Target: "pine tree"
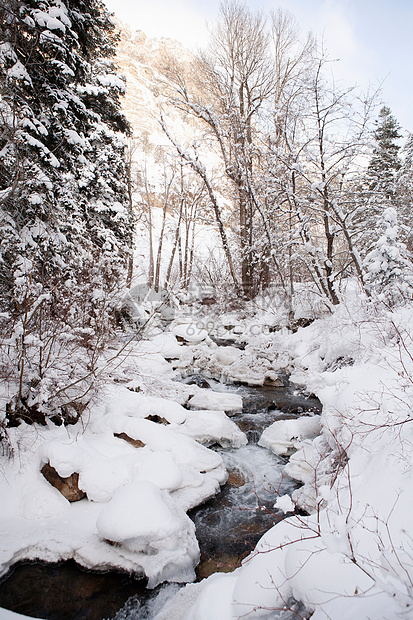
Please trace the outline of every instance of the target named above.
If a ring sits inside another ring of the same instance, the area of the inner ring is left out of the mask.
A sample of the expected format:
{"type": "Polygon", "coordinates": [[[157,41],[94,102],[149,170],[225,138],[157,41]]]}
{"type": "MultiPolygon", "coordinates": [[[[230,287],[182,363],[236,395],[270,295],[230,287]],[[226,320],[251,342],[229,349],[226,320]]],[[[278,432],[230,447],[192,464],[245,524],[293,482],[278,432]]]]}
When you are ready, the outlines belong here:
{"type": "Polygon", "coordinates": [[[19,370],[17,409],[24,409],[29,419],[36,419],[45,402],[63,390],[53,383],[57,365],[61,370],[62,337],[73,343],[87,345],[95,361],[97,343],[103,341],[103,332],[108,328],[110,295],[122,275],[131,246],[132,219],[128,204],[124,156],[125,144],[121,134],[128,131],[128,125],[120,110],[119,98],[124,89],[123,81],[117,76],[113,60],[117,37],[109,15],[100,0],[71,0],[66,4],[60,0],[0,0],[0,172],[1,290],[2,332],[13,345],[19,370]],[[47,365],[55,367],[47,380],[47,365]]]}
{"type": "Polygon", "coordinates": [[[376,129],[372,132],[375,144],[371,158],[365,174],[361,176],[359,184],[358,199],[360,207],[355,216],[353,223],[354,231],[358,238],[359,249],[362,255],[366,256],[373,243],[377,242],[380,234],[377,224],[383,213],[389,208],[397,208],[397,194],[396,187],[397,173],[401,165],[399,154],[400,147],[396,141],[401,137],[400,127],[388,107],[383,106],[375,123],[376,129]]]}
{"type": "Polygon", "coordinates": [[[411,250],[413,242],[413,234],[412,230],[413,226],[413,134],[409,134],[406,142],[402,150],[402,164],[397,174],[396,181],[396,188],[398,215],[401,227],[401,236],[405,241],[411,250]]]}
{"type": "Polygon", "coordinates": [[[410,255],[405,245],[399,238],[399,230],[396,211],[393,207],[389,207],[383,211],[378,221],[378,227],[381,232],[380,237],[366,256],[364,261],[365,275],[364,281],[367,290],[377,298],[389,305],[393,306],[406,300],[411,300],[413,296],[413,267],[410,255]]]}
{"type": "Polygon", "coordinates": [[[369,164],[367,171],[370,189],[376,192],[382,192],[387,198],[391,198],[394,194],[395,176],[401,165],[398,153],[401,147],[396,142],[401,136],[400,127],[396,119],[392,116],[390,108],[383,106],[380,111],[378,119],[376,122],[376,128],[373,133],[375,142],[375,146],[373,150],[373,155],[369,164]]]}

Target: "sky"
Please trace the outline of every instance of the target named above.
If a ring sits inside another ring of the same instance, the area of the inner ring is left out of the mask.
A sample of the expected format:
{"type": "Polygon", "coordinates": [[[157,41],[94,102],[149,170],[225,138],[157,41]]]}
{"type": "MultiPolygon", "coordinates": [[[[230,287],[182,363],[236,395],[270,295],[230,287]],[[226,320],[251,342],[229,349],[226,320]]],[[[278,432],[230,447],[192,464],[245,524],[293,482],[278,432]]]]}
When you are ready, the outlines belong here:
{"type": "MultiPolygon", "coordinates": [[[[335,74],[344,85],[351,86],[356,83],[366,89],[370,84],[374,90],[381,85],[380,101],[390,107],[404,132],[413,130],[413,0],[245,0],[245,4],[253,10],[268,12],[278,8],[287,9],[295,16],[304,34],[310,30],[319,37],[323,37],[328,54],[332,59],[336,59],[335,74]]],[[[213,25],[219,13],[220,0],[104,0],[108,8],[123,22],[137,30],[141,30],[150,38],[170,38],[178,40],[194,52],[207,45],[208,37],[207,24],[213,25]]]]}

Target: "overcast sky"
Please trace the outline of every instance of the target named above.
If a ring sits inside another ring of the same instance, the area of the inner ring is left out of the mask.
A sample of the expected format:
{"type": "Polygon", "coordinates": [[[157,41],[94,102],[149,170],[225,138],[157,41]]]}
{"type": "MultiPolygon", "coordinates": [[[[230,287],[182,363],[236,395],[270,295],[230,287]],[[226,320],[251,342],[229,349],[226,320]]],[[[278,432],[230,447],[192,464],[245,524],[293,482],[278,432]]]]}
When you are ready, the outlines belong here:
{"type": "MultiPolygon", "coordinates": [[[[339,78],[349,85],[357,84],[376,87],[382,83],[382,102],[389,106],[404,130],[413,131],[413,0],[246,0],[245,4],[252,9],[270,11],[278,7],[292,11],[303,31],[312,30],[315,35],[323,36],[330,57],[339,59],[335,71],[339,78]]],[[[213,24],[218,14],[220,0],[105,0],[107,7],[121,20],[150,37],[167,37],[175,39],[194,51],[206,44],[208,37],[206,23],[213,24]]]]}

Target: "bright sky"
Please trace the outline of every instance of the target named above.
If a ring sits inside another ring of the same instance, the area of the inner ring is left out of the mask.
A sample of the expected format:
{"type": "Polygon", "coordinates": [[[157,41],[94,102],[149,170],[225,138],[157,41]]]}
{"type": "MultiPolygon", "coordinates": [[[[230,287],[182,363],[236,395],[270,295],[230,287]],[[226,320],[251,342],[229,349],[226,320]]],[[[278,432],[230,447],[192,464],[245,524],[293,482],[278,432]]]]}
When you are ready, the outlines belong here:
{"type": "MultiPolygon", "coordinates": [[[[323,35],[329,56],[340,60],[335,66],[335,74],[347,85],[359,84],[367,87],[369,83],[375,88],[382,83],[382,101],[390,108],[404,130],[413,131],[413,0],[245,0],[245,4],[252,9],[268,12],[277,8],[287,9],[294,14],[303,31],[312,30],[315,35],[323,35]]],[[[141,30],[149,37],[166,37],[175,39],[194,51],[206,44],[208,37],[206,23],[213,24],[218,13],[220,0],[105,0],[106,5],[121,20],[137,30],[141,30]]]]}

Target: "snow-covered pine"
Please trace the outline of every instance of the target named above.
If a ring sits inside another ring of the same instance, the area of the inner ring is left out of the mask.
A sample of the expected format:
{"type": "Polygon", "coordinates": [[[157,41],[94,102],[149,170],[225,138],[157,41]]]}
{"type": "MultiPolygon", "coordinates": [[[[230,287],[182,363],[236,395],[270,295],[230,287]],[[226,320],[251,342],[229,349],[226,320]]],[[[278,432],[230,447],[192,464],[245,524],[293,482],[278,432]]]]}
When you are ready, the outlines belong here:
{"type": "Polygon", "coordinates": [[[397,173],[396,180],[396,191],[398,216],[400,227],[400,235],[402,240],[406,242],[407,246],[411,249],[413,240],[412,235],[412,218],[413,196],[413,134],[410,133],[401,152],[402,158],[402,164],[397,173]]]}
{"type": "Polygon", "coordinates": [[[7,373],[16,397],[9,407],[9,419],[16,413],[28,421],[43,421],[53,408],[61,415],[65,402],[78,398],[89,388],[93,375],[90,370],[96,362],[96,347],[108,329],[111,297],[122,275],[131,248],[132,220],[128,201],[124,157],[125,144],[122,136],[129,128],[121,112],[119,99],[124,87],[112,61],[117,39],[109,13],[99,0],[71,0],[69,4],[58,0],[1,0],[0,5],[1,38],[0,43],[0,120],[1,126],[0,163],[1,296],[2,340],[8,347],[7,373]],[[73,351],[87,345],[88,357],[69,365],[68,347],[73,351]],[[78,375],[87,377],[86,384],[79,389],[78,375]],[[66,390],[64,383],[73,383],[78,389],[66,390]]]}
{"type": "Polygon", "coordinates": [[[365,277],[365,285],[368,291],[373,294],[374,298],[383,301],[386,305],[393,306],[413,298],[413,265],[406,246],[399,238],[398,230],[397,213],[393,207],[387,207],[378,221],[378,226],[382,233],[378,240],[364,259],[365,277]]]}
{"type": "Polygon", "coordinates": [[[401,137],[399,124],[392,114],[390,108],[383,106],[380,111],[376,124],[376,128],[373,133],[375,144],[372,157],[368,167],[367,174],[371,190],[383,192],[386,197],[394,196],[396,172],[400,169],[401,163],[399,157],[400,146],[397,144],[397,140],[401,137]]]}
{"type": "Polygon", "coordinates": [[[364,257],[372,245],[378,238],[376,223],[384,211],[389,207],[396,207],[397,202],[396,191],[396,183],[397,173],[401,164],[399,157],[400,146],[396,143],[401,136],[399,124],[392,114],[390,108],[383,105],[375,122],[375,128],[372,132],[372,150],[369,163],[364,173],[360,177],[360,186],[358,194],[358,199],[361,207],[356,215],[353,223],[356,229],[361,231],[360,240],[360,249],[364,257]]]}

